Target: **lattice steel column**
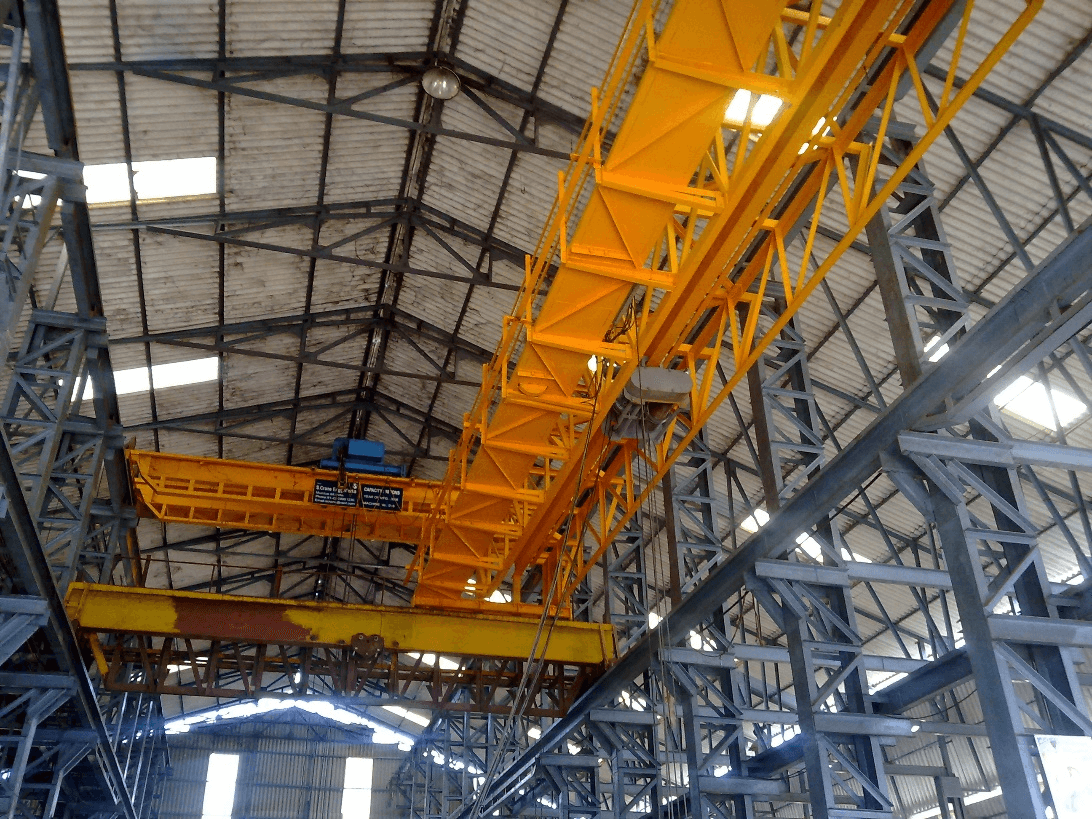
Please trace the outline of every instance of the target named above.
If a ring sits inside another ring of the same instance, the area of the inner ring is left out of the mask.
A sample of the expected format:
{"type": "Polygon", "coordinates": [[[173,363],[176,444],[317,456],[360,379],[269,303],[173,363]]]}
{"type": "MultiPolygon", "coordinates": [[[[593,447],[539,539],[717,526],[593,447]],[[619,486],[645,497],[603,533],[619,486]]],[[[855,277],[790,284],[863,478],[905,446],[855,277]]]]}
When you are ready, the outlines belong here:
{"type": "Polygon", "coordinates": [[[93,503],[106,449],[104,433],[117,419],[103,320],[95,268],[56,5],[48,0],[26,0],[20,3],[0,2],[0,49],[7,70],[0,72],[0,222],[0,348],[7,357],[34,279],[44,281],[38,303],[53,308],[66,277],[72,285],[79,316],[37,311],[30,318],[27,337],[15,358],[7,398],[0,415],[5,441],[1,445],[0,560],[0,685],[5,703],[0,716],[7,739],[2,748],[0,799],[7,816],[43,816],[97,806],[100,815],[148,816],[156,793],[146,787],[164,752],[162,723],[157,704],[146,698],[107,724],[57,593],[80,570],[101,580],[109,573],[122,531],[120,515],[127,494],[124,468],[111,470],[109,510],[93,503]],[[37,154],[27,150],[26,139],[32,125],[40,141],[43,132],[50,152],[37,154]],[[56,235],[51,281],[41,268],[56,235]],[[91,377],[97,379],[95,401],[81,399],[91,377]]]}
{"type": "Polygon", "coordinates": [[[103,509],[92,528],[93,504],[106,450],[105,424],[90,394],[89,361],[106,343],[104,319],[83,319],[70,314],[34,310],[22,347],[15,361],[0,421],[58,586],[63,591],[79,569],[98,579],[108,573],[121,533],[120,523],[109,509],[103,509]]]}
{"type": "Polygon", "coordinates": [[[683,599],[717,566],[726,553],[725,536],[718,513],[724,505],[714,472],[718,464],[718,459],[709,448],[704,435],[699,433],[675,463],[670,474],[671,518],[676,553],[673,563],[678,579],[678,597],[683,599]]]}
{"type": "MultiPolygon", "coordinates": [[[[824,464],[823,442],[807,361],[806,345],[794,322],[789,320],[778,338],[770,344],[748,374],[748,380],[760,460],[769,460],[763,467],[764,488],[768,496],[773,489],[779,502],[791,496],[824,464]]],[[[774,311],[762,309],[759,321],[772,324],[776,317],[774,311]]]]}
{"type": "MultiPolygon", "coordinates": [[[[837,528],[829,518],[798,537],[799,550],[789,553],[786,560],[771,561],[758,569],[751,589],[759,603],[783,631],[787,645],[811,811],[815,819],[839,816],[891,816],[892,807],[878,737],[862,731],[824,729],[826,714],[872,715],[866,672],[862,664],[863,650],[848,579],[844,571],[825,572],[814,579],[791,568],[798,561],[834,568],[844,567],[845,555],[837,528]]],[[[808,367],[806,342],[791,320],[748,376],[766,505],[771,513],[795,493],[825,464],[823,439],[808,367]]],[[[759,321],[773,323],[776,313],[763,309],[759,321]]]]}
{"type": "MultiPolygon", "coordinates": [[[[1009,440],[995,412],[986,408],[962,424],[956,421],[943,433],[900,435],[901,450],[917,468],[926,490],[905,492],[936,533],[943,551],[980,700],[995,707],[985,724],[1009,815],[1043,818],[1046,814],[1026,718],[1048,733],[1092,735],[1092,726],[1068,651],[1049,628],[1058,617],[1037,540],[1037,529],[1029,517],[1014,459],[987,459],[980,454],[1009,440]],[[1012,625],[1028,615],[1040,623],[1038,635],[1012,625]]],[[[869,227],[868,235],[902,380],[908,385],[920,377],[927,359],[942,357],[964,332],[968,308],[940,221],[931,185],[920,162],[893,202],[890,215],[877,217],[869,227]]],[[[908,141],[892,140],[883,151],[896,163],[911,149],[908,141]]],[[[891,476],[898,486],[912,479],[905,473],[891,476]]]]}
{"type": "MultiPolygon", "coordinates": [[[[79,163],[25,151],[24,140],[39,109],[39,89],[37,79],[24,63],[25,29],[18,9],[12,9],[0,28],[3,44],[9,47],[6,69],[0,77],[0,200],[4,203],[2,232],[0,241],[0,349],[6,352],[9,348],[52,226],[60,194],[82,196],[69,182],[80,182],[82,169],[79,163]]],[[[63,250],[56,262],[55,284],[45,298],[54,300],[64,271],[67,257],[63,250]]]]}
{"type": "Polygon", "coordinates": [[[652,522],[646,521],[647,515],[639,513],[631,518],[623,532],[610,545],[603,558],[606,601],[605,608],[614,631],[619,656],[623,655],[648,629],[650,608],[646,570],[648,538],[645,533],[651,530],[652,522]]]}
{"type": "MultiPolygon", "coordinates": [[[[865,229],[877,274],[877,280],[894,343],[897,365],[906,385],[920,375],[922,362],[940,357],[967,330],[969,305],[956,270],[950,244],[944,232],[934,187],[922,163],[918,162],[897,189],[887,209],[882,209],[865,229]]],[[[912,140],[893,138],[882,143],[882,169],[900,166],[914,146],[912,140]]]]}
{"type": "Polygon", "coordinates": [[[1046,815],[1027,717],[1038,731],[1055,734],[1092,734],[1092,726],[1068,650],[1071,640],[1054,607],[1034,524],[1029,519],[1013,470],[1004,466],[1005,442],[987,450],[988,443],[935,434],[909,434],[899,437],[902,450],[918,466],[929,487],[928,504],[918,508],[935,527],[941,543],[981,701],[994,705],[986,724],[1007,807],[1012,815],[1041,817],[1046,815]]]}

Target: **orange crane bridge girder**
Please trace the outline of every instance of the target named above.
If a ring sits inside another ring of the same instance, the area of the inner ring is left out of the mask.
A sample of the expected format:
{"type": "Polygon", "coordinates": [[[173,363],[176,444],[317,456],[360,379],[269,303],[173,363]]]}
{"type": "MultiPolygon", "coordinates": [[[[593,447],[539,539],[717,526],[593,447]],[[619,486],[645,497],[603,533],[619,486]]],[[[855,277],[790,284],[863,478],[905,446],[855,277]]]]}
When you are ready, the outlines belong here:
{"type": "Polygon", "coordinates": [[[727,5],[720,0],[678,0],[660,28],[657,2],[639,1],[603,86],[593,91],[591,117],[568,169],[559,175],[559,193],[494,356],[441,482],[348,475],[341,481],[400,491],[401,505],[350,508],[316,502],[319,471],[130,452],[130,463],[141,515],[211,525],[418,543],[416,606],[463,607],[468,596],[483,601],[508,579],[519,611],[523,572],[542,565],[542,590],[560,579],[558,601],[565,601],[683,450],[794,314],[1038,11],[1042,0],[1032,0],[1005,21],[990,20],[993,45],[977,43],[973,59],[962,53],[974,5],[947,0],[844,0],[830,19],[774,0],[727,5]],[[612,440],[603,422],[639,363],[684,370],[693,384],[659,444],[612,440]],[[905,92],[904,106],[917,104],[924,124],[915,148],[899,167],[881,167],[880,144],[893,118],[894,103],[905,92]],[[942,87],[930,95],[918,65],[919,54],[936,55],[936,32],[956,31],[942,87]],[[843,238],[821,252],[815,237],[823,209],[834,210],[847,226],[843,238]],[[781,316],[770,325],[760,325],[757,305],[776,292],[781,316]],[[769,124],[754,121],[759,95],[776,98],[779,111],[769,124]],[[742,91],[750,95],[742,117],[727,119],[742,91]],[[643,72],[623,117],[622,105],[635,71],[643,72]]]}

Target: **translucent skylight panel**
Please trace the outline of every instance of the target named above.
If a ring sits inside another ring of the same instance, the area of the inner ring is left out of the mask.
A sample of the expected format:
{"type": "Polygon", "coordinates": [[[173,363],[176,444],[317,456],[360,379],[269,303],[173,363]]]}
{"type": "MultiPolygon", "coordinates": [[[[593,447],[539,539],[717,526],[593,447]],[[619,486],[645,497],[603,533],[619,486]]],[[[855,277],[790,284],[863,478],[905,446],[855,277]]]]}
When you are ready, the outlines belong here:
{"type": "Polygon", "coordinates": [[[233,754],[211,753],[209,759],[209,763],[202,808],[202,819],[231,819],[239,764],[239,755],[233,754]]]}
{"type": "Polygon", "coordinates": [[[150,375],[148,367],[138,367],[114,372],[115,391],[117,395],[133,394],[150,391],[150,375]]]}
{"type": "Polygon", "coordinates": [[[86,188],[86,204],[98,204],[127,202],[130,198],[130,194],[127,173],[127,167],[125,163],[115,163],[100,165],[85,165],[83,177],[86,188]]]}
{"type": "Polygon", "coordinates": [[[345,759],[345,774],[341,813],[347,819],[369,819],[372,798],[373,766],[373,760],[369,758],[350,757],[345,759]]]}
{"type": "Polygon", "coordinates": [[[436,666],[438,663],[440,668],[447,670],[456,670],[461,667],[459,663],[444,657],[437,658],[437,654],[429,653],[421,654],[417,652],[407,652],[406,656],[414,660],[420,659],[423,665],[436,666]]]}
{"type": "Polygon", "coordinates": [[[757,532],[760,527],[765,525],[769,520],[769,515],[763,508],[759,507],[755,509],[753,514],[748,516],[742,520],[739,527],[747,532],[752,533],[757,532]]]}
{"type": "MultiPolygon", "coordinates": [[[[762,94],[758,98],[751,113],[750,122],[753,127],[764,127],[770,125],[781,107],[782,101],[775,96],[762,94]]],[[[742,124],[747,120],[748,110],[751,105],[751,92],[741,89],[735,93],[725,113],[725,122],[736,124],[742,124]]]]}
{"type": "MultiPolygon", "coordinates": [[[[153,365],[150,371],[147,367],[139,367],[114,371],[115,392],[119,396],[149,391],[153,382],[156,389],[162,389],[211,382],[219,379],[219,360],[217,356],[163,364],[153,365]]],[[[91,395],[91,387],[89,383],[83,398],[88,399],[91,395]]]]}
{"type": "Polygon", "coordinates": [[[1021,376],[996,396],[994,403],[1001,408],[1041,427],[1052,430],[1057,430],[1054,411],[1063,427],[1068,425],[1087,413],[1086,405],[1070,393],[1052,387],[1049,393],[1044,385],[1026,376],[1021,376]]]}
{"type": "Polygon", "coordinates": [[[431,721],[430,717],[418,713],[399,706],[392,705],[382,706],[385,710],[423,727],[428,726],[431,721]]]}
{"type": "Polygon", "coordinates": [[[928,357],[928,360],[935,363],[945,356],[950,350],[948,343],[940,343],[940,336],[934,336],[925,346],[924,351],[928,357]]]}
{"type": "MultiPolygon", "coordinates": [[[[1002,788],[999,786],[987,791],[969,794],[964,796],[963,801],[963,805],[973,805],[1002,795],[1002,788]]],[[[940,816],[941,810],[938,806],[913,815],[910,819],[929,819],[940,816]]]]}
{"type": "MultiPolygon", "coordinates": [[[[138,162],[132,164],[134,177],[133,182],[138,200],[157,200],[215,194],[217,190],[217,169],[215,156],[138,162]]],[[[130,195],[127,166],[124,162],[99,165],[89,165],[84,167],[84,180],[87,187],[86,200],[88,204],[122,203],[130,201],[130,195]]]]}
{"type": "Polygon", "coordinates": [[[813,536],[808,533],[801,533],[796,537],[796,541],[801,547],[804,552],[815,560],[820,560],[822,555],[822,548],[818,541],[813,536]]]}
{"type": "Polygon", "coordinates": [[[158,389],[202,383],[219,380],[219,359],[215,356],[204,358],[156,365],[152,366],[152,383],[158,389]]]}

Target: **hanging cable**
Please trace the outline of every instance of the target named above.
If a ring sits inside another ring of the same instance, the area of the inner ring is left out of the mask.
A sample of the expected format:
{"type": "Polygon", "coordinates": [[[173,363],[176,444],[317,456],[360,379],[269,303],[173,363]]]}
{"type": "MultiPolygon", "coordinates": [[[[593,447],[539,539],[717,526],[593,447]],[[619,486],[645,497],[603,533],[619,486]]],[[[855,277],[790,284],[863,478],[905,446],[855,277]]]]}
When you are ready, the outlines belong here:
{"type": "Polygon", "coordinates": [[[472,805],[471,816],[480,816],[481,806],[489,786],[495,778],[500,761],[508,750],[515,736],[515,728],[525,713],[546,665],[545,654],[556,623],[560,615],[560,604],[555,601],[559,589],[568,585],[568,573],[575,567],[575,560],[566,565],[564,560],[565,548],[570,540],[572,523],[576,515],[577,503],[581,493],[592,433],[597,419],[601,372],[597,371],[595,379],[592,383],[592,406],[578,468],[577,483],[569,510],[563,523],[558,558],[558,564],[547,593],[543,598],[543,608],[527,662],[513,698],[511,710],[507,717],[500,745],[488,768],[472,805]],[[564,575],[566,583],[560,583],[564,575]]]}

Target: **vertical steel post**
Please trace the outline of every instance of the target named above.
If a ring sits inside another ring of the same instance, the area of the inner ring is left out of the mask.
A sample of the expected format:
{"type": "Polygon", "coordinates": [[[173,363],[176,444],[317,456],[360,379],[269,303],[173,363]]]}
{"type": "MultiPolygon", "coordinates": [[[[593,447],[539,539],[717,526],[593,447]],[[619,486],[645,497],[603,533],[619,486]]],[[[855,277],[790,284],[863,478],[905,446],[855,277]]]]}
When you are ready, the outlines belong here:
{"type": "MultiPolygon", "coordinates": [[[[909,453],[928,489],[910,496],[935,529],[942,548],[980,701],[996,707],[985,723],[1007,809],[1012,816],[1045,817],[1046,813],[1024,715],[1034,709],[1041,726],[1055,733],[1079,733],[1089,722],[1068,652],[1055,646],[1010,644],[993,636],[989,622],[1001,604],[1038,617],[1056,618],[1034,527],[1028,520],[1019,477],[1014,468],[961,463],[960,459],[909,453]],[[1014,675],[1028,680],[1038,690],[1032,703],[1025,703],[1014,687],[1014,675]],[[967,499],[972,492],[987,511],[972,511],[967,499]],[[990,554],[991,575],[984,571],[982,554],[990,554]]],[[[968,306],[943,229],[931,181],[920,162],[897,192],[887,214],[881,211],[867,229],[883,303],[891,326],[897,362],[904,384],[916,382],[930,361],[941,358],[966,330],[968,306]]],[[[1005,436],[999,418],[987,409],[970,420],[969,439],[994,442],[1005,436]]],[[[884,157],[897,164],[913,147],[909,140],[893,139],[883,146],[884,157]]]]}

